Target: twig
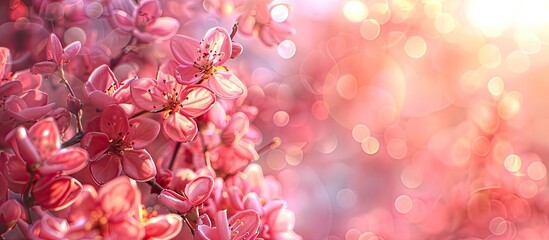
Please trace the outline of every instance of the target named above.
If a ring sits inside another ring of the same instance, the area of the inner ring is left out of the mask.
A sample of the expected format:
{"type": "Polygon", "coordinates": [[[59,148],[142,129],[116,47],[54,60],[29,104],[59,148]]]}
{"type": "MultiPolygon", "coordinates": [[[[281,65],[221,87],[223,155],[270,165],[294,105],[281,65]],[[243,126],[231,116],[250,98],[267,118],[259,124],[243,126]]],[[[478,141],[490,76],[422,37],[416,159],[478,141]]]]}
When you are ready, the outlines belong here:
{"type": "Polygon", "coordinates": [[[169,163],[168,169],[171,170],[173,169],[173,166],[178,153],[181,146],[181,142],[177,142],[173,153],[169,163]]]}

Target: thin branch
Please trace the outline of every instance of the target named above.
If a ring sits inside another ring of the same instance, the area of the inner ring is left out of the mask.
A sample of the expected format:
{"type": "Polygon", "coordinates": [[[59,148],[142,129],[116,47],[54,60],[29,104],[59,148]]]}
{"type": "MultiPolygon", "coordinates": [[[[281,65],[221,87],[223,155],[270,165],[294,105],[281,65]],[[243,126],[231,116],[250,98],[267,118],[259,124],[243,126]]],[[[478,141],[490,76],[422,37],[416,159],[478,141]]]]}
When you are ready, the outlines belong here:
{"type": "Polygon", "coordinates": [[[173,164],[174,166],[175,160],[176,158],[182,143],[181,142],[177,142],[173,153],[169,163],[168,169],[171,170],[173,169],[173,164]]]}

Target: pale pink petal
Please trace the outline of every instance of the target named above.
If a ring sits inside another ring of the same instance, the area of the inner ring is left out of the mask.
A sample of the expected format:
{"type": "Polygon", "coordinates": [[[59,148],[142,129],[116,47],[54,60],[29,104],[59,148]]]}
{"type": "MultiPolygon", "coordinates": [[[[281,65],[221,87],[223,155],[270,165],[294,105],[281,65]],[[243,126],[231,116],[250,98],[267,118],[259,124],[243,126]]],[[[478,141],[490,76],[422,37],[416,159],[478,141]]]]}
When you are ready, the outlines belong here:
{"type": "Polygon", "coordinates": [[[177,61],[180,63],[185,63],[188,65],[193,65],[193,62],[197,60],[198,56],[197,47],[199,47],[199,41],[193,38],[187,36],[181,35],[175,35],[170,42],[170,48],[175,59],[177,61]]]}
{"type": "Polygon", "coordinates": [[[228,239],[232,238],[229,223],[229,221],[227,217],[227,210],[221,210],[223,211],[218,211],[216,214],[216,222],[217,234],[219,239],[228,239]]]}
{"type": "Polygon", "coordinates": [[[161,8],[160,8],[158,0],[142,0],[144,1],[140,1],[138,6],[136,10],[137,16],[134,17],[136,17],[142,15],[146,16],[146,18],[153,19],[157,19],[161,14],[161,8]]]}
{"type": "Polygon", "coordinates": [[[134,100],[137,105],[142,108],[148,111],[154,111],[159,110],[163,108],[166,101],[167,101],[162,94],[157,88],[157,84],[155,80],[147,78],[143,78],[132,81],[131,86],[131,93],[134,100]]]}
{"type": "Polygon", "coordinates": [[[191,203],[195,206],[202,204],[211,194],[213,187],[214,182],[212,178],[208,176],[200,176],[195,179],[186,185],[185,189],[185,193],[191,203]]]}
{"type": "Polygon", "coordinates": [[[238,156],[238,157],[249,161],[254,160],[259,158],[259,156],[255,148],[254,144],[248,142],[243,140],[242,140],[237,144],[233,145],[233,148],[236,156],[238,156]]]}
{"type": "Polygon", "coordinates": [[[121,10],[114,10],[113,13],[113,19],[115,20],[114,22],[117,26],[118,27],[124,31],[133,31],[131,30],[135,27],[133,21],[132,17],[130,16],[125,12],[121,10]]]}
{"type": "Polygon", "coordinates": [[[107,218],[114,218],[118,216],[124,216],[130,213],[137,205],[141,200],[141,195],[136,185],[136,183],[125,176],[121,176],[104,185],[99,191],[98,195],[98,199],[101,207],[104,213],[107,218]]]}
{"type": "Polygon", "coordinates": [[[180,109],[181,113],[191,117],[197,117],[205,113],[212,107],[215,102],[215,96],[213,92],[206,88],[202,86],[198,85],[194,85],[186,88],[182,93],[186,98],[181,104],[183,105],[180,109]]]}
{"type": "Polygon", "coordinates": [[[131,143],[132,147],[135,149],[142,149],[146,147],[154,141],[158,135],[160,131],[160,124],[156,121],[149,118],[134,118],[129,121],[129,133],[126,138],[126,141],[131,143]]]}
{"type": "Polygon", "coordinates": [[[146,222],[144,226],[145,230],[145,239],[171,239],[178,235],[181,230],[183,226],[183,222],[180,216],[173,214],[164,214],[166,215],[161,215],[150,219],[146,222]]]}
{"type": "Polygon", "coordinates": [[[265,45],[269,47],[273,46],[276,42],[276,41],[273,36],[269,27],[268,26],[264,26],[259,30],[258,34],[259,38],[265,45]]]}
{"type": "Polygon", "coordinates": [[[151,156],[149,155],[147,151],[140,149],[142,150],[128,150],[124,151],[124,155],[122,157],[122,168],[125,174],[129,177],[137,181],[143,182],[151,179],[156,176],[156,168],[151,156]]]}
{"type": "Polygon", "coordinates": [[[129,128],[129,124],[128,119],[124,110],[120,106],[116,105],[111,105],[104,110],[101,114],[100,127],[102,131],[107,134],[111,138],[115,140],[120,139],[128,133],[129,128]]]}
{"type": "Polygon", "coordinates": [[[56,152],[52,157],[48,159],[40,169],[40,173],[44,174],[48,174],[52,173],[61,172],[61,174],[66,175],[72,174],[78,172],[86,166],[88,162],[88,153],[84,149],[77,147],[71,147],[65,148],[56,152]]]}
{"type": "Polygon", "coordinates": [[[108,65],[101,65],[95,69],[90,75],[87,82],[84,85],[84,95],[90,94],[93,90],[98,90],[102,92],[107,92],[107,90],[115,91],[109,88],[118,88],[118,82],[114,74],[108,65]]]}
{"type": "Polygon", "coordinates": [[[295,214],[291,211],[287,209],[283,208],[274,214],[271,214],[267,220],[268,221],[270,226],[274,232],[279,232],[292,231],[295,225],[295,214]]]}
{"type": "Polygon", "coordinates": [[[230,57],[232,59],[233,59],[241,55],[243,51],[243,46],[241,44],[234,42],[232,44],[232,51],[230,57]]]}
{"type": "Polygon", "coordinates": [[[55,34],[50,34],[49,38],[47,43],[46,50],[47,59],[52,61],[56,64],[60,64],[62,59],[63,49],[63,48],[59,39],[55,34]]]}
{"type": "Polygon", "coordinates": [[[155,21],[151,23],[146,26],[145,31],[155,36],[157,36],[157,40],[163,40],[168,39],[174,36],[178,30],[179,28],[179,23],[176,19],[169,17],[160,17],[155,21]]]}
{"type": "Polygon", "coordinates": [[[6,100],[5,107],[9,116],[13,117],[16,121],[24,122],[35,121],[41,118],[53,109],[56,103],[52,103],[42,106],[31,107],[27,106],[26,102],[22,100],[19,96],[11,96],[6,100]]]}
{"type": "MultiPolygon", "coordinates": [[[[198,239],[217,240],[223,240],[223,238],[218,237],[218,233],[217,228],[213,228],[206,225],[198,225],[196,233],[198,239]]],[[[227,239],[231,239],[229,238],[224,238],[227,239]]]]}
{"type": "Polygon", "coordinates": [[[238,18],[239,26],[239,32],[240,32],[246,35],[252,35],[253,32],[255,28],[256,21],[255,17],[249,14],[243,14],[238,18]]]}
{"type": "Polygon", "coordinates": [[[229,219],[229,226],[232,226],[237,223],[239,227],[236,230],[236,225],[231,234],[235,234],[234,239],[238,239],[247,240],[254,239],[258,235],[259,225],[259,214],[253,210],[249,209],[237,213],[229,219]]]}
{"type": "Polygon", "coordinates": [[[176,112],[171,115],[166,119],[164,120],[163,124],[163,130],[166,135],[171,139],[175,141],[182,142],[188,142],[192,140],[196,135],[198,131],[197,125],[194,120],[189,118],[176,112]]]}
{"type": "Polygon", "coordinates": [[[39,121],[30,128],[28,132],[29,137],[43,159],[46,159],[53,155],[60,147],[61,143],[59,131],[56,123],[54,119],[50,117],[39,121]]]}
{"type": "Polygon", "coordinates": [[[4,78],[5,77],[10,73],[11,69],[11,55],[9,49],[4,47],[0,47],[0,78],[4,78]]]}
{"type": "Polygon", "coordinates": [[[81,43],[78,41],[76,41],[71,43],[64,48],[64,51],[62,57],[62,61],[63,63],[67,63],[71,60],[75,58],[78,53],[79,53],[81,48],[81,43]]]}
{"type": "Polygon", "coordinates": [[[246,194],[243,199],[245,209],[250,209],[254,210],[260,214],[260,216],[263,211],[263,207],[261,203],[258,195],[254,192],[250,192],[246,194]]]}
{"type": "Polygon", "coordinates": [[[145,233],[141,223],[134,218],[130,217],[126,217],[126,218],[120,221],[110,222],[107,226],[102,229],[102,234],[103,238],[108,240],[113,239],[111,240],[118,239],[143,239],[145,233]]]}
{"type": "Polygon", "coordinates": [[[8,97],[12,95],[18,95],[22,93],[23,86],[21,82],[19,81],[10,81],[0,85],[0,97],[5,98],[3,97],[8,97]]]}
{"type": "Polygon", "coordinates": [[[97,206],[97,193],[94,187],[90,185],[84,185],[82,192],[78,199],[74,202],[71,208],[71,212],[67,219],[72,222],[76,222],[80,219],[86,220],[89,216],[89,213],[95,210],[97,206]]]}
{"type": "Polygon", "coordinates": [[[212,107],[207,113],[207,116],[208,120],[212,122],[218,128],[223,129],[226,127],[227,123],[227,115],[225,110],[222,105],[218,102],[215,102],[212,107]]]}
{"type": "Polygon", "coordinates": [[[109,137],[107,134],[100,132],[88,132],[88,133],[84,135],[80,142],[80,146],[85,149],[86,149],[89,155],[90,160],[94,160],[96,159],[103,154],[108,150],[110,146],[109,141],[109,137]]]}
{"type": "Polygon", "coordinates": [[[176,73],[176,69],[179,64],[175,60],[171,59],[170,60],[161,65],[158,72],[157,79],[161,81],[174,82],[178,81],[175,77],[176,73]]]}
{"type": "Polygon", "coordinates": [[[6,141],[16,155],[20,157],[27,163],[32,165],[41,162],[41,158],[39,153],[32,143],[30,138],[27,133],[27,131],[24,127],[20,126],[8,133],[6,137],[6,141]]]}
{"type": "Polygon", "coordinates": [[[210,78],[209,82],[209,86],[212,90],[214,92],[220,97],[225,98],[235,98],[243,94],[245,90],[245,86],[243,84],[232,72],[228,71],[218,71],[217,73],[213,74],[213,78],[210,78]]]}
{"type": "Polygon", "coordinates": [[[141,29],[135,28],[137,29],[133,29],[132,33],[134,37],[141,41],[141,42],[148,43],[155,42],[153,41],[160,40],[157,38],[159,37],[148,32],[143,32],[139,30],[141,29]]]}
{"type": "Polygon", "coordinates": [[[48,94],[39,90],[34,89],[30,89],[21,94],[20,97],[26,103],[27,107],[36,107],[43,106],[47,104],[48,104],[48,94]]]}
{"type": "Polygon", "coordinates": [[[120,161],[120,157],[117,155],[113,155],[105,154],[96,160],[97,161],[90,162],[89,166],[90,168],[91,174],[94,180],[99,184],[104,184],[115,178],[120,175],[121,170],[120,161]]]}
{"type": "Polygon", "coordinates": [[[31,67],[30,72],[34,74],[50,74],[54,72],[57,68],[59,66],[55,63],[51,61],[43,61],[35,64],[31,67]]]}
{"type": "Polygon", "coordinates": [[[100,110],[104,110],[108,107],[114,104],[118,104],[118,101],[113,97],[103,92],[99,91],[95,90],[97,91],[92,91],[88,96],[88,100],[92,106],[93,106],[100,110]]]}
{"type": "Polygon", "coordinates": [[[257,3],[255,10],[255,17],[257,22],[261,24],[265,24],[271,22],[271,18],[270,11],[267,4],[269,3],[267,2],[257,3]]]}
{"type": "Polygon", "coordinates": [[[204,40],[201,45],[202,49],[212,51],[220,55],[214,57],[213,61],[214,65],[219,66],[225,63],[229,59],[232,54],[232,43],[230,39],[229,34],[226,29],[219,27],[215,27],[217,28],[212,28],[207,31],[204,37],[204,40]]]}
{"type": "Polygon", "coordinates": [[[25,72],[19,72],[13,77],[16,79],[20,81],[24,90],[35,89],[36,89],[40,88],[42,81],[42,76],[38,74],[33,74],[28,71],[23,71],[25,72]]]}
{"type": "Polygon", "coordinates": [[[44,215],[39,221],[32,225],[30,231],[36,239],[64,239],[66,234],[69,230],[69,226],[68,222],[64,219],[54,217],[48,214],[44,214],[44,215]]]}
{"type": "Polygon", "coordinates": [[[193,84],[199,81],[204,75],[200,70],[192,65],[190,65],[186,63],[182,63],[182,64],[176,67],[176,76],[177,82],[184,85],[188,85],[193,84]]]}
{"type": "Polygon", "coordinates": [[[161,191],[161,192],[158,196],[158,201],[162,204],[170,209],[184,214],[188,212],[193,208],[193,204],[186,198],[174,191],[169,189],[165,189],[161,191]]]}

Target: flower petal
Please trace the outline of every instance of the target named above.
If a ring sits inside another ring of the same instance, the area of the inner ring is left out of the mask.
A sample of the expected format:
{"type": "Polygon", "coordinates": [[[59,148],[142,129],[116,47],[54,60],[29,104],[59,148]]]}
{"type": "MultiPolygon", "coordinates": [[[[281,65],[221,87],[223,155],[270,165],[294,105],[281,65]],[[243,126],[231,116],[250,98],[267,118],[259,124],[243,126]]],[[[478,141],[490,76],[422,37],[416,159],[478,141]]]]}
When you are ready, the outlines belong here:
{"type": "Polygon", "coordinates": [[[52,179],[43,177],[38,179],[31,191],[34,199],[34,203],[41,206],[42,208],[55,211],[63,209],[71,205],[75,201],[82,191],[82,185],[75,179],[69,176],[60,176],[52,179]]]}
{"type": "Polygon", "coordinates": [[[108,150],[110,146],[109,141],[109,137],[107,134],[100,132],[87,132],[81,140],[80,145],[83,148],[88,152],[90,160],[92,160],[92,161],[96,159],[103,154],[108,150]]]}
{"type": "Polygon", "coordinates": [[[218,54],[213,58],[213,62],[217,67],[223,64],[229,59],[232,54],[232,43],[230,39],[229,34],[226,29],[220,27],[216,27],[208,30],[204,36],[204,40],[201,44],[201,48],[207,52],[212,52],[218,54]]]}
{"type": "Polygon", "coordinates": [[[125,176],[121,176],[104,185],[99,191],[98,195],[98,199],[106,217],[114,217],[129,214],[131,210],[133,210],[141,200],[141,195],[134,181],[125,176]]]}
{"type": "Polygon", "coordinates": [[[231,233],[231,235],[235,234],[234,239],[242,239],[244,240],[255,239],[259,232],[259,214],[253,210],[249,209],[237,213],[229,219],[229,226],[231,227],[236,224],[240,225],[239,226],[236,231],[236,226],[231,233]]]}
{"type": "Polygon", "coordinates": [[[113,155],[105,154],[95,161],[89,163],[91,174],[94,180],[99,184],[104,184],[115,178],[120,175],[121,168],[120,163],[120,157],[117,155],[113,155]]]}
{"type": "Polygon", "coordinates": [[[45,174],[49,174],[59,172],[64,175],[72,174],[78,172],[86,166],[88,162],[88,153],[83,149],[79,147],[68,147],[70,148],[65,148],[55,153],[52,157],[48,159],[40,169],[40,173],[45,174]]]}
{"type": "Polygon", "coordinates": [[[81,48],[81,44],[79,41],[75,41],[66,46],[62,55],[62,61],[63,63],[67,63],[71,60],[75,58],[78,53],[79,53],[81,48]]]}
{"type": "Polygon", "coordinates": [[[191,203],[195,206],[202,204],[211,194],[213,187],[214,182],[212,178],[208,176],[200,176],[195,179],[186,185],[185,189],[185,193],[191,203]]]}
{"type": "Polygon", "coordinates": [[[155,21],[151,23],[146,26],[145,31],[155,36],[157,36],[157,40],[163,40],[168,39],[174,36],[178,30],[179,28],[179,23],[176,19],[169,17],[160,17],[155,21]]]}
{"type": "Polygon", "coordinates": [[[95,90],[97,91],[92,91],[88,96],[88,100],[92,106],[96,107],[97,109],[105,111],[104,110],[109,106],[118,104],[117,100],[111,96],[103,92],[99,91],[95,90]]]}
{"type": "Polygon", "coordinates": [[[277,232],[279,232],[292,231],[295,225],[295,214],[291,211],[287,209],[283,208],[273,214],[271,214],[267,220],[270,224],[269,225],[272,229],[272,231],[277,232]]]}
{"type": "Polygon", "coordinates": [[[245,90],[245,86],[243,84],[232,72],[228,71],[218,71],[217,73],[213,74],[213,78],[210,78],[209,82],[209,86],[219,97],[232,99],[237,97],[243,94],[245,90]]]}
{"type": "Polygon", "coordinates": [[[40,88],[42,81],[42,76],[37,74],[33,74],[28,71],[23,71],[25,72],[19,72],[13,77],[18,80],[22,83],[23,89],[27,90],[32,89],[36,89],[40,88]]]}
{"type": "Polygon", "coordinates": [[[120,139],[128,133],[129,128],[129,124],[128,119],[124,110],[124,109],[117,105],[111,105],[104,110],[101,114],[100,125],[102,132],[106,133],[111,138],[115,140],[120,139]]]}
{"type": "Polygon", "coordinates": [[[142,150],[128,150],[124,151],[124,155],[122,157],[122,168],[125,174],[129,177],[137,181],[143,182],[151,179],[156,176],[156,168],[152,158],[147,151],[140,149],[142,150]]]}
{"type": "Polygon", "coordinates": [[[197,60],[198,56],[197,47],[199,47],[199,41],[193,38],[187,36],[181,35],[175,35],[170,42],[170,48],[175,59],[177,61],[180,63],[185,63],[188,65],[193,65],[193,62],[197,60]]]}
{"type": "Polygon", "coordinates": [[[189,212],[193,206],[193,205],[188,199],[176,192],[172,190],[168,189],[165,189],[161,191],[161,192],[158,196],[158,201],[170,209],[178,212],[183,214],[189,212]]]}
{"type": "Polygon", "coordinates": [[[26,129],[20,126],[8,133],[6,137],[6,141],[12,149],[14,153],[22,159],[28,164],[35,164],[41,162],[41,158],[39,153],[35,147],[32,143],[26,129]]]}
{"type": "Polygon", "coordinates": [[[168,118],[164,120],[163,124],[163,130],[166,135],[171,139],[175,141],[182,142],[189,142],[195,137],[198,132],[197,126],[194,120],[187,117],[176,112],[176,113],[171,114],[168,118]]]}
{"type": "Polygon", "coordinates": [[[43,106],[48,104],[48,94],[39,90],[34,89],[30,89],[21,94],[20,97],[26,103],[27,107],[38,107],[43,106]]]}
{"type": "Polygon", "coordinates": [[[7,77],[11,70],[11,55],[9,49],[4,47],[0,47],[0,78],[2,78],[7,77]]]}
{"type": "Polygon", "coordinates": [[[162,109],[167,101],[162,94],[157,88],[157,82],[153,79],[146,78],[137,79],[131,82],[131,93],[132,97],[137,105],[142,108],[148,111],[153,111],[162,109]]]}
{"type": "Polygon", "coordinates": [[[111,87],[118,88],[118,82],[114,74],[108,65],[103,64],[95,69],[90,75],[87,82],[84,85],[84,95],[88,95],[95,90],[98,90],[102,92],[107,92],[111,87]]]}
{"type": "MultiPolygon", "coordinates": [[[[156,19],[161,15],[161,8],[160,8],[158,0],[142,0],[144,1],[140,1],[138,6],[136,10],[137,16],[133,16],[137,18],[138,18],[138,16],[142,16],[143,18],[156,19]]],[[[143,19],[147,21],[149,20],[147,19],[143,19]]],[[[135,20],[138,21],[137,19],[135,20]]]]}
{"type": "Polygon", "coordinates": [[[186,115],[192,117],[196,117],[200,116],[208,111],[212,107],[215,102],[215,96],[213,92],[206,88],[202,86],[198,85],[193,85],[195,86],[190,86],[185,89],[182,94],[187,98],[181,102],[182,106],[180,111],[186,115]]]}
{"type": "Polygon", "coordinates": [[[39,121],[35,124],[29,129],[28,134],[34,145],[38,151],[42,159],[46,159],[53,155],[57,151],[59,150],[61,143],[59,131],[56,123],[54,119],[50,117],[39,121]]]}
{"type": "Polygon", "coordinates": [[[124,31],[126,31],[128,32],[133,30],[134,26],[133,20],[131,16],[125,12],[121,10],[114,10],[113,12],[113,16],[114,22],[117,26],[118,27],[124,31]]]}
{"type": "Polygon", "coordinates": [[[149,118],[134,118],[128,121],[130,126],[128,136],[126,137],[126,141],[130,142],[134,149],[142,149],[146,147],[154,141],[158,135],[160,131],[160,124],[156,121],[149,118]]]}
{"type": "Polygon", "coordinates": [[[161,215],[152,218],[147,221],[144,226],[146,232],[145,237],[147,239],[171,239],[178,235],[182,228],[183,224],[181,217],[175,214],[164,214],[166,215],[161,215]]]}
{"type": "Polygon", "coordinates": [[[197,82],[202,78],[204,74],[200,72],[200,70],[192,65],[190,65],[186,63],[182,63],[181,65],[177,66],[175,71],[176,75],[177,82],[184,85],[188,85],[193,84],[197,82]]]}
{"type": "Polygon", "coordinates": [[[56,64],[60,64],[62,59],[63,49],[63,48],[59,39],[56,35],[52,33],[49,37],[46,48],[46,51],[47,59],[52,61],[56,64]]]}
{"type": "Polygon", "coordinates": [[[30,72],[34,74],[50,74],[54,72],[57,68],[58,65],[55,63],[51,61],[43,61],[35,64],[31,67],[30,72]]]}

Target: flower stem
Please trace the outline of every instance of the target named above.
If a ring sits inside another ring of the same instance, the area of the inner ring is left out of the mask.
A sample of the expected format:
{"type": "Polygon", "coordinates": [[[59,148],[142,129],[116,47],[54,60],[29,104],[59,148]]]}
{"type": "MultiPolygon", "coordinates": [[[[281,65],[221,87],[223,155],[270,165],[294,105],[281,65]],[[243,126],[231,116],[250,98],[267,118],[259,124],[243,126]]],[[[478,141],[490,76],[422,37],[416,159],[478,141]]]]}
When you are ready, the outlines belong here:
{"type": "Polygon", "coordinates": [[[33,198],[31,194],[32,183],[34,182],[34,178],[36,173],[31,167],[27,166],[27,172],[29,172],[30,176],[25,188],[23,196],[23,204],[24,204],[27,211],[28,216],[28,220],[27,218],[29,224],[32,224],[30,209],[33,204],[33,198]]]}
{"type": "Polygon", "coordinates": [[[160,192],[164,190],[164,188],[160,185],[153,179],[152,179],[148,181],[147,180],[147,184],[148,184],[154,189],[159,191],[160,192]]]}
{"type": "Polygon", "coordinates": [[[179,215],[183,218],[183,220],[185,223],[189,228],[193,236],[195,236],[195,231],[190,224],[189,220],[183,215],[179,215]]]}
{"type": "Polygon", "coordinates": [[[211,167],[211,164],[210,155],[208,151],[208,145],[206,145],[204,134],[203,135],[202,131],[199,131],[200,139],[202,147],[202,152],[204,156],[205,162],[207,167],[211,167]]]}
{"type": "Polygon", "coordinates": [[[65,142],[61,144],[61,147],[64,148],[68,147],[80,142],[83,136],[85,135],[83,131],[79,131],[71,138],[65,142]]]}
{"type": "Polygon", "coordinates": [[[258,155],[260,155],[268,151],[269,150],[273,150],[280,146],[281,142],[281,140],[279,137],[275,137],[271,142],[263,146],[259,149],[257,151],[258,155]]]}
{"type": "MultiPolygon", "coordinates": [[[[64,85],[68,89],[69,93],[72,97],[77,98],[74,91],[70,85],[67,79],[66,79],[63,67],[60,67],[59,70],[61,78],[61,79],[60,83],[64,85]]],[[[76,115],[77,127],[77,132],[82,132],[83,129],[82,124],[82,104],[80,103],[79,109],[76,115]]]]}
{"type": "Polygon", "coordinates": [[[175,160],[181,146],[181,142],[177,142],[173,153],[169,163],[168,169],[171,170],[173,169],[173,166],[175,162],[175,160]]]}
{"type": "Polygon", "coordinates": [[[238,30],[238,22],[235,22],[232,27],[232,30],[230,35],[230,39],[233,40],[238,30]]]}

